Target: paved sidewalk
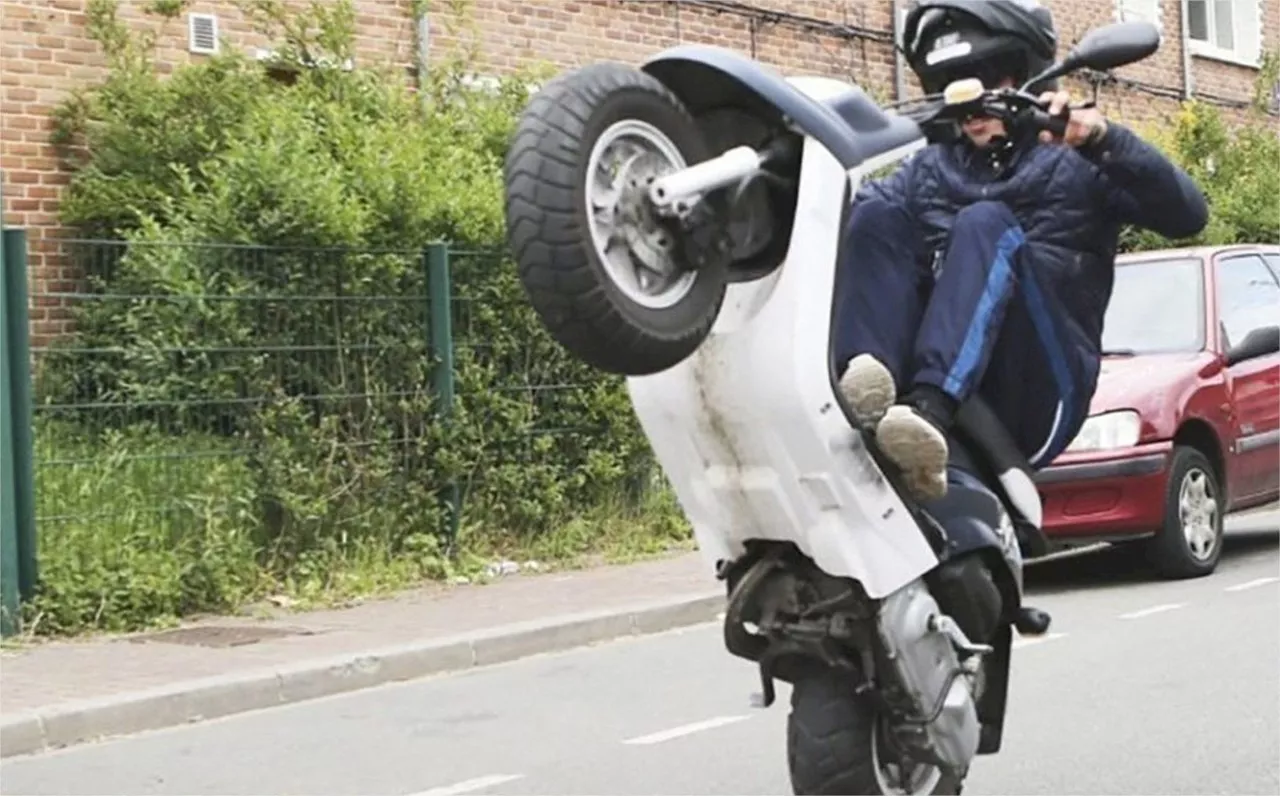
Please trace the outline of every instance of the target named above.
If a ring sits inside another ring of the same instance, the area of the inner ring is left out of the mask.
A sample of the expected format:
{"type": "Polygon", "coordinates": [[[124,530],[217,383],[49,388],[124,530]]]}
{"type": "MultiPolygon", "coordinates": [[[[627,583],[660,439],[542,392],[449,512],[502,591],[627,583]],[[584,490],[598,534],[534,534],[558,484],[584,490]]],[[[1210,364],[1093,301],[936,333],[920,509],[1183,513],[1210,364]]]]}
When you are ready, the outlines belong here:
{"type": "Polygon", "coordinates": [[[176,637],[154,634],[43,644],[2,653],[0,664],[0,755],[7,756],[107,735],[138,731],[312,698],[373,685],[558,650],[635,633],[654,632],[712,619],[723,606],[723,588],[696,553],[635,564],[547,574],[511,576],[487,585],[438,586],[344,609],[280,615],[277,619],[219,618],[190,623],[176,637]]]}

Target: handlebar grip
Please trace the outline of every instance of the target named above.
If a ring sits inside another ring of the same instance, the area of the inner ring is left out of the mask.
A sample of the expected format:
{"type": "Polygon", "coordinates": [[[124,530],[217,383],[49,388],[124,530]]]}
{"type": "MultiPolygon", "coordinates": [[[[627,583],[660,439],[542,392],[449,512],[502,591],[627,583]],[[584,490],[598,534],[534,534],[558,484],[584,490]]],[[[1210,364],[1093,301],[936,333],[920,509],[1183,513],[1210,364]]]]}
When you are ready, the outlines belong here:
{"type": "Polygon", "coordinates": [[[1057,116],[1051,115],[1046,111],[1038,108],[1033,111],[1033,121],[1038,128],[1048,131],[1056,137],[1060,137],[1065,134],[1067,127],[1070,111],[1066,109],[1057,116]]]}

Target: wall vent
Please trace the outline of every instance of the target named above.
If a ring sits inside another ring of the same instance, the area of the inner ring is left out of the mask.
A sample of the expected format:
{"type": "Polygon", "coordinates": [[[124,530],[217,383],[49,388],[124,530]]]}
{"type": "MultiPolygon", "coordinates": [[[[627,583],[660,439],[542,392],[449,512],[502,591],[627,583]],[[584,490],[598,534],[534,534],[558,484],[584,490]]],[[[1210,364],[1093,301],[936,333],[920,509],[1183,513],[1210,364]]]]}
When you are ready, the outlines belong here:
{"type": "Polygon", "coordinates": [[[188,15],[189,39],[188,47],[190,52],[202,54],[213,54],[219,51],[218,29],[218,19],[216,15],[210,14],[197,14],[193,13],[188,15]]]}

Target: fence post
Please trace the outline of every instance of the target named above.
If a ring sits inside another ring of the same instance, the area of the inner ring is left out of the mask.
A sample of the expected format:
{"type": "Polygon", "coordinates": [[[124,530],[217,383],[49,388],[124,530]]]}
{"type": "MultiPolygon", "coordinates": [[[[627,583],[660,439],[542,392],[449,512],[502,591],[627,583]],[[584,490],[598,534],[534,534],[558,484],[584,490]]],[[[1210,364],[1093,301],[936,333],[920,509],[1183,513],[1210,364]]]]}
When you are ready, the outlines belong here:
{"type": "Polygon", "coordinates": [[[0,416],[0,488],[3,492],[0,508],[0,529],[3,605],[0,617],[5,635],[14,632],[20,621],[20,601],[32,595],[38,578],[34,515],[33,447],[26,243],[26,232],[22,229],[3,229],[0,259],[0,378],[0,399],[4,404],[0,416]]]}
{"type": "MultiPolygon", "coordinates": [[[[447,423],[452,412],[455,394],[454,344],[452,324],[452,296],[448,245],[443,243],[434,243],[427,247],[425,261],[427,281],[429,325],[428,334],[429,346],[435,363],[432,375],[432,384],[440,419],[447,423]]],[[[460,491],[456,480],[451,480],[444,488],[442,496],[447,512],[446,551],[451,556],[460,523],[461,507],[460,491]]]]}
{"type": "MultiPolygon", "coordinates": [[[[12,476],[14,464],[11,415],[11,361],[8,328],[7,301],[0,301],[0,369],[0,446],[0,534],[0,636],[8,636],[17,631],[19,624],[20,598],[18,584],[18,533],[12,476]]],[[[0,250],[0,285],[7,281],[8,261],[6,244],[0,250]]],[[[3,237],[7,245],[7,230],[3,237]]]]}

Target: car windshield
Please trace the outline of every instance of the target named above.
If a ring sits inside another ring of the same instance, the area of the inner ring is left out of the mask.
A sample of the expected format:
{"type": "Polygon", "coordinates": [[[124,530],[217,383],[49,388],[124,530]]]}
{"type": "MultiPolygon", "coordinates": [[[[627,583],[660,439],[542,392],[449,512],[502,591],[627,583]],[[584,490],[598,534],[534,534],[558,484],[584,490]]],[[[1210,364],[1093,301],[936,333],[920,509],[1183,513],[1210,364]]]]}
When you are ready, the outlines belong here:
{"type": "Polygon", "coordinates": [[[1105,316],[1102,337],[1103,353],[1134,354],[1197,351],[1203,348],[1204,309],[1202,261],[1198,259],[1169,259],[1116,265],[1112,297],[1105,316]]]}

